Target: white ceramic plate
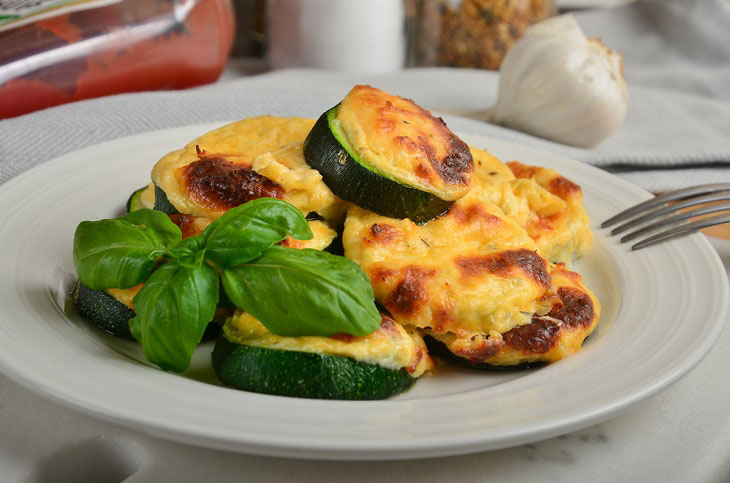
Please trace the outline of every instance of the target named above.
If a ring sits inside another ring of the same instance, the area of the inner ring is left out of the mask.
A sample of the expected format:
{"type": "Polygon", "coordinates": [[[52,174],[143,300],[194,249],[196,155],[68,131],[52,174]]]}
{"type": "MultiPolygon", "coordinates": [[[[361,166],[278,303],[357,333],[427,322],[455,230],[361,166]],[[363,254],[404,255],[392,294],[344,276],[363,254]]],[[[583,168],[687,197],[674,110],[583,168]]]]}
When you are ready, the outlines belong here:
{"type": "Polygon", "coordinates": [[[197,351],[192,369],[180,376],[163,372],[146,363],[135,343],[116,339],[59,310],[73,270],[71,251],[73,231],[80,221],[119,215],[129,193],[147,182],[152,164],[166,152],[217,126],[201,125],[148,133],[104,143],[58,158],[20,176],[0,187],[0,202],[4,218],[0,231],[0,368],[11,377],[37,391],[90,414],[169,439],[233,451],[306,458],[337,459],[393,459],[453,455],[510,446],[558,435],[597,423],[668,385],[692,368],[711,348],[727,315],[729,289],[725,272],[709,242],[697,235],[634,253],[614,242],[597,225],[621,208],[650,197],[647,193],[600,170],[570,160],[506,142],[466,135],[467,142],[489,149],[500,158],[553,167],[582,185],[596,236],[594,249],[576,265],[604,308],[598,328],[578,355],[535,371],[496,374],[443,367],[435,376],[422,378],[411,391],[388,401],[354,402],[294,399],[247,393],[217,385],[209,365],[210,343],[197,351]]]}

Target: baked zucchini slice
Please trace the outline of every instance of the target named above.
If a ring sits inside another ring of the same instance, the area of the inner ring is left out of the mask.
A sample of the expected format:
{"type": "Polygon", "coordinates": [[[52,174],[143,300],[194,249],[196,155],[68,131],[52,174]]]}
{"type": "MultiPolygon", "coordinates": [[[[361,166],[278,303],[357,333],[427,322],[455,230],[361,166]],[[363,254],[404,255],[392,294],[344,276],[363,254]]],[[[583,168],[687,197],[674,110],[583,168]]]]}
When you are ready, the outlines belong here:
{"type": "Polygon", "coordinates": [[[142,201],[142,197],[143,193],[148,189],[147,185],[133,192],[128,199],[126,205],[126,209],[127,213],[139,210],[145,208],[145,207],[142,201]]]}
{"type": "MultiPolygon", "coordinates": [[[[86,320],[112,335],[135,341],[129,329],[129,320],[136,316],[136,312],[104,291],[92,289],[79,281],[74,289],[72,297],[77,313],[86,320]]],[[[212,340],[219,336],[221,326],[215,322],[210,322],[207,327],[202,337],[202,341],[212,340]]],[[[219,304],[219,308],[233,307],[226,297],[224,304],[219,304]],[[225,305],[226,300],[229,305],[225,305]]]]}
{"type": "Polygon", "coordinates": [[[339,197],[380,215],[395,218],[408,218],[417,223],[425,223],[447,211],[454,201],[469,192],[474,166],[472,156],[468,146],[451,132],[442,121],[410,101],[367,86],[356,86],[340,104],[321,115],[304,143],[304,156],[308,164],[319,171],[326,185],[339,197]]]}
{"type": "Polygon", "coordinates": [[[404,391],[412,386],[416,380],[404,369],[394,370],[385,368],[372,364],[363,363],[350,358],[323,354],[274,349],[238,344],[230,341],[221,335],[216,342],[212,355],[213,366],[219,378],[223,383],[245,391],[292,397],[318,399],[363,400],[384,399],[404,391]]]}
{"type": "Polygon", "coordinates": [[[129,328],[128,321],[136,315],[134,311],[105,292],[100,290],[94,290],[79,281],[76,285],[72,296],[77,312],[81,317],[113,335],[125,338],[130,340],[134,340],[129,328]]]}
{"type": "Polygon", "coordinates": [[[238,311],[234,316],[226,321],[212,353],[212,363],[218,377],[224,384],[246,391],[290,397],[319,399],[362,400],[384,399],[404,391],[413,385],[416,378],[434,367],[422,338],[395,323],[389,316],[383,316],[380,328],[371,334],[363,337],[356,337],[342,334],[331,337],[312,336],[286,337],[273,334],[251,315],[238,311]]]}
{"type": "Polygon", "coordinates": [[[155,196],[155,200],[154,209],[169,214],[179,214],[179,212],[172,204],[169,200],[166,194],[162,189],[156,185],[154,186],[155,196]]]}

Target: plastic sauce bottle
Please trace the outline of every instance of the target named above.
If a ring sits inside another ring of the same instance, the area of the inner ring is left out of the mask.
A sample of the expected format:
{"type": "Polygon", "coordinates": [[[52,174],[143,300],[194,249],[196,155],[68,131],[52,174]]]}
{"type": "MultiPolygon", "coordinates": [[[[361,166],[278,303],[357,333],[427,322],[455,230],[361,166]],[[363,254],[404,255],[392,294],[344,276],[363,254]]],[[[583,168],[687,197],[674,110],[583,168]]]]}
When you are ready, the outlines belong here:
{"type": "Polygon", "coordinates": [[[230,0],[89,0],[76,2],[0,26],[0,119],[16,116],[63,103],[125,92],[185,88],[215,81],[225,66],[234,36],[234,16],[230,0]]]}

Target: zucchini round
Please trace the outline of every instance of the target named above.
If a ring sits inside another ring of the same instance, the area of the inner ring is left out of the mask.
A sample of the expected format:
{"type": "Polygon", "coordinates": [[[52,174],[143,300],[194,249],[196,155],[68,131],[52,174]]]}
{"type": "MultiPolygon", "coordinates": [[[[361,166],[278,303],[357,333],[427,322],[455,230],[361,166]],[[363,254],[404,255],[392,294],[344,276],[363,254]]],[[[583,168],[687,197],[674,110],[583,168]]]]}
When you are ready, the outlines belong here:
{"type": "MultiPolygon", "coordinates": [[[[135,340],[129,329],[129,320],[136,316],[136,312],[102,290],[94,290],[78,281],[72,296],[77,313],[83,318],[109,333],[113,335],[131,340],[135,340]]],[[[207,325],[201,341],[214,340],[220,333],[221,327],[217,322],[212,322],[207,325]]]]}
{"type": "Polygon", "coordinates": [[[91,289],[79,281],[76,285],[73,295],[73,299],[77,312],[85,319],[113,335],[133,340],[128,323],[131,318],[135,317],[135,312],[125,305],[103,291],[91,289]]]}
{"type": "Polygon", "coordinates": [[[241,390],[274,395],[302,398],[349,400],[367,400],[384,399],[404,391],[413,385],[416,379],[410,376],[405,369],[394,370],[371,364],[363,363],[347,357],[296,351],[273,349],[234,343],[222,335],[217,339],[212,355],[213,366],[219,378],[223,383],[241,390]]]}
{"type": "Polygon", "coordinates": [[[143,193],[147,190],[147,185],[133,192],[128,199],[126,205],[126,209],[127,213],[139,210],[145,208],[143,204],[141,199],[143,193]]]}
{"type": "Polygon", "coordinates": [[[304,143],[304,156],[309,165],[320,172],[326,185],[331,189],[333,193],[343,199],[383,216],[402,219],[409,218],[416,223],[425,223],[446,212],[454,202],[441,199],[433,194],[408,186],[370,168],[358,159],[356,155],[344,145],[332,128],[332,122],[337,110],[337,106],[321,115],[304,143]]]}
{"type": "Polygon", "coordinates": [[[155,196],[155,200],[154,209],[169,214],[179,214],[179,212],[172,204],[169,200],[165,192],[160,188],[156,185],[154,185],[155,196]]]}

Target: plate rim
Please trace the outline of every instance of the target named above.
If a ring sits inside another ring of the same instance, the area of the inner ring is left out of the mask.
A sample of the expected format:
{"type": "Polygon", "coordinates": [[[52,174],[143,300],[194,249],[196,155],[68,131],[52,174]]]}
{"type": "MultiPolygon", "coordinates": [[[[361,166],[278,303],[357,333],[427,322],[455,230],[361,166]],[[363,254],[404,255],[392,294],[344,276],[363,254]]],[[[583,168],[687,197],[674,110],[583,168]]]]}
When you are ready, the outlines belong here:
{"type": "MultiPolygon", "coordinates": [[[[352,447],[345,451],[334,453],[325,448],[314,448],[316,455],[297,454],[298,446],[288,446],[280,441],[270,445],[259,440],[251,441],[241,438],[229,442],[219,434],[215,437],[163,424],[143,425],[139,420],[131,420],[122,413],[112,414],[106,409],[95,407],[91,402],[72,398],[43,385],[12,365],[0,354],[0,370],[16,382],[36,393],[84,413],[150,434],[181,442],[192,443],[188,438],[194,438],[193,444],[219,449],[239,451],[254,454],[276,456],[313,457],[321,459],[349,459],[372,460],[416,458],[427,456],[443,456],[472,453],[522,444],[565,432],[571,432],[608,419],[672,384],[692,369],[706,356],[717,340],[727,318],[730,307],[730,300],[727,276],[719,257],[707,239],[700,235],[690,236],[712,260],[709,264],[723,275],[719,279],[724,289],[725,297],[714,326],[701,343],[684,361],[683,365],[655,380],[649,385],[618,402],[600,405],[593,412],[584,412],[580,417],[564,418],[542,426],[537,429],[525,430],[507,440],[474,446],[475,441],[465,441],[462,435],[461,443],[451,442],[446,445],[441,441],[427,447],[422,446],[396,449],[397,453],[391,456],[361,448],[352,447]]],[[[188,125],[150,131],[100,142],[60,156],[34,167],[0,185],[0,195],[17,184],[33,177],[73,156],[82,156],[103,146],[111,147],[131,141],[144,140],[164,133],[193,130],[201,133],[226,123],[216,122],[188,125]]],[[[586,171],[611,180],[640,197],[647,198],[652,196],[643,189],[593,166],[544,150],[510,141],[497,139],[479,134],[459,131],[459,135],[468,138],[478,138],[497,145],[518,147],[523,152],[534,152],[537,157],[548,157],[577,166],[586,171]]],[[[393,401],[381,401],[386,404],[393,401]]]]}

